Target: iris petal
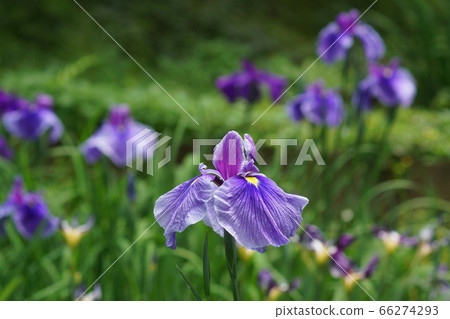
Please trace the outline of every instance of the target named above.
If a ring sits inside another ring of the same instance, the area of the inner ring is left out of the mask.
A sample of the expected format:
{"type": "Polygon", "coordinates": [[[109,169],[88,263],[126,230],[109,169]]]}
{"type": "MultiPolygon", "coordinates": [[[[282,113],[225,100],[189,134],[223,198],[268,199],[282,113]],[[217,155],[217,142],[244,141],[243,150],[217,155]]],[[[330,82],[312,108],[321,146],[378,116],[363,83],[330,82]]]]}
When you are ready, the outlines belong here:
{"type": "Polygon", "coordinates": [[[354,28],[354,34],[361,42],[367,59],[371,61],[377,60],[383,57],[385,53],[385,46],[383,41],[381,37],[372,27],[368,25],[363,23],[358,23],[354,28]]]}
{"type": "Polygon", "coordinates": [[[287,194],[271,180],[263,175],[256,175],[251,177],[234,176],[227,180],[214,194],[214,203],[219,222],[242,246],[259,251],[269,245],[279,246],[289,243],[289,237],[294,235],[299,226],[302,219],[301,214],[308,201],[305,197],[287,194]]]}
{"type": "Polygon", "coordinates": [[[213,158],[213,164],[220,173],[225,180],[239,173],[241,168],[244,161],[243,144],[242,138],[238,133],[234,131],[229,131],[226,135],[221,141],[214,149],[213,158]]]}
{"type": "Polygon", "coordinates": [[[208,202],[212,197],[213,192],[218,188],[212,181],[215,177],[211,175],[201,175],[179,185],[172,190],[158,198],[155,204],[154,210],[154,214],[157,221],[165,230],[166,242],[166,246],[175,249],[176,247],[176,241],[175,232],[181,232],[188,226],[196,223],[204,218],[208,207],[208,202]]]}

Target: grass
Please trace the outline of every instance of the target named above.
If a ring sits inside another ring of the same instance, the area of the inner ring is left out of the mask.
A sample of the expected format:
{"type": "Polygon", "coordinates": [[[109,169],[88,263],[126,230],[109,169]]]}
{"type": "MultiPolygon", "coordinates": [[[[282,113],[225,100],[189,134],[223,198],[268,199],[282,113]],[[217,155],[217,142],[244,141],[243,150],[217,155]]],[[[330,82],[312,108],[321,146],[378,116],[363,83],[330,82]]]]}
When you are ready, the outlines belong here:
{"type": "MultiPolygon", "coordinates": [[[[77,285],[93,283],[141,234],[146,232],[133,246],[100,280],[104,300],[193,300],[199,297],[190,292],[196,290],[203,299],[204,241],[208,228],[200,222],[178,236],[178,248],[173,251],[164,246],[163,230],[156,224],[148,229],[154,222],[153,205],[158,197],[196,174],[191,151],[192,138],[220,138],[230,129],[268,140],[260,150],[268,165],[259,169],[286,191],[309,197],[310,203],[304,211],[304,224],[317,224],[331,240],[344,232],[354,233],[359,238],[347,254],[362,266],[375,254],[381,255],[381,262],[373,277],[360,283],[376,300],[427,300],[432,290],[437,264],[449,262],[448,250],[442,248],[425,258],[419,258],[416,248],[399,247],[393,255],[388,255],[381,242],[371,234],[372,226],[380,224],[415,234],[427,223],[436,222],[442,213],[445,217],[437,233],[441,237],[448,236],[449,196],[435,185],[442,182],[443,176],[415,178],[413,169],[419,164],[425,174],[434,166],[448,163],[450,152],[448,148],[450,116],[448,110],[430,111],[414,108],[400,110],[385,144],[380,142],[387,110],[379,108],[367,115],[367,132],[363,145],[355,146],[357,128],[355,123],[327,132],[327,147],[323,153],[327,165],[323,167],[306,163],[302,166],[293,165],[302,145],[290,148],[288,166],[280,166],[278,149],[269,143],[271,138],[314,138],[322,151],[324,145],[317,128],[303,122],[296,126],[286,116],[283,105],[276,105],[253,126],[248,125],[271,103],[264,99],[248,113],[243,103],[229,106],[214,88],[212,71],[192,83],[210,83],[201,87],[190,84],[189,77],[198,72],[198,60],[174,70],[168,63],[167,69],[178,75],[172,78],[163,77],[163,69],[156,76],[164,86],[199,122],[197,127],[158,87],[122,58],[87,55],[67,65],[56,62],[39,69],[17,68],[3,71],[1,86],[30,98],[40,91],[53,95],[56,102],[55,109],[67,128],[60,144],[46,149],[45,142],[27,143],[9,138],[17,154],[14,162],[0,161],[0,202],[5,199],[15,175],[22,175],[29,190],[42,190],[52,213],[63,218],[79,217],[82,221],[95,215],[95,226],[75,249],[68,248],[60,232],[47,239],[23,240],[10,222],[6,224],[7,236],[0,239],[0,300],[70,300],[77,285]],[[171,137],[174,160],[151,176],[137,173],[137,199],[131,203],[126,196],[127,170],[116,168],[106,159],[92,166],[87,166],[77,147],[101,124],[110,104],[128,103],[136,119],[171,137]],[[387,152],[387,157],[379,160],[381,152],[387,152]]],[[[269,247],[265,254],[238,255],[238,283],[242,300],[260,300],[265,297],[257,284],[257,273],[268,268],[279,282],[289,282],[298,277],[303,281],[298,289],[279,297],[284,300],[370,300],[358,287],[347,293],[340,279],[331,278],[327,266],[319,266],[311,253],[296,242],[280,248],[269,247]]],[[[233,300],[222,238],[209,230],[210,300],[233,300]]],[[[324,75],[328,85],[339,86],[342,81],[335,70],[319,64],[301,82],[305,83],[324,75]]],[[[275,56],[268,64],[292,79],[309,64],[297,65],[275,56]]],[[[290,95],[300,92],[300,85],[292,88],[290,95]]]]}

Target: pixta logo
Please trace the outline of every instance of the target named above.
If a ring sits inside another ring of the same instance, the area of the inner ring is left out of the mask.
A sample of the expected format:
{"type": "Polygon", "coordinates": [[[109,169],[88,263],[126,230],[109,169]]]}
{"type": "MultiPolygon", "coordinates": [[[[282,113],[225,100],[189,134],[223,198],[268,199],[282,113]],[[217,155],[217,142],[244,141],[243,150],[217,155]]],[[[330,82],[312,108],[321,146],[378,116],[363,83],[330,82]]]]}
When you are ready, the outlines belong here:
{"type": "Polygon", "coordinates": [[[150,175],[154,175],[154,161],[153,156],[156,151],[157,150],[165,145],[164,154],[164,158],[157,163],[157,169],[159,169],[168,163],[171,159],[171,145],[166,145],[173,137],[165,136],[161,137],[160,133],[148,129],[144,129],[127,140],[126,145],[126,163],[127,167],[133,168],[135,163],[135,169],[144,173],[144,162],[146,162],[146,173],[150,175]]]}

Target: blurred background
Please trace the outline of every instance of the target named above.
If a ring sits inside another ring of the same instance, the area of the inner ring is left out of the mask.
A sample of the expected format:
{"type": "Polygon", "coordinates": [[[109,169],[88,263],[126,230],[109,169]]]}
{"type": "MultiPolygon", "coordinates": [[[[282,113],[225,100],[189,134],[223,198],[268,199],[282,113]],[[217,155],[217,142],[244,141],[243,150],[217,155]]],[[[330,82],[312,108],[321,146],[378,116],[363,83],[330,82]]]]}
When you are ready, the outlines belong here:
{"type": "MultiPolygon", "coordinates": [[[[95,224],[75,248],[68,247],[60,231],[49,238],[23,239],[7,222],[6,233],[0,240],[0,300],[70,300],[80,285],[89,285],[154,221],[153,206],[157,197],[196,175],[196,167],[192,165],[192,138],[221,138],[230,130],[251,134],[255,140],[262,138],[319,138],[319,129],[308,122],[293,123],[285,111],[284,104],[316,79],[324,79],[326,86],[339,89],[348,110],[355,82],[342,76],[343,63],[326,65],[319,61],[289,91],[284,98],[254,125],[249,125],[273,102],[266,96],[249,110],[243,101],[230,105],[214,85],[217,77],[239,70],[242,59],[249,59],[260,69],[285,76],[290,84],[317,58],[316,47],[318,33],[341,12],[356,8],[363,12],[373,1],[190,1],[77,1],[201,124],[197,125],[72,1],[18,1],[0,2],[0,40],[0,89],[31,99],[40,92],[54,98],[54,110],[66,128],[59,144],[46,147],[39,143],[22,142],[12,137],[7,139],[16,153],[14,160],[0,160],[0,202],[6,201],[15,175],[23,176],[27,190],[42,192],[53,215],[68,220],[77,216],[82,222],[95,215],[95,224]],[[127,172],[105,159],[94,165],[87,165],[78,148],[106,118],[110,105],[127,103],[135,119],[172,138],[173,161],[153,175],[135,174],[136,199],[131,201],[126,194],[127,172]]],[[[449,237],[450,185],[450,24],[447,15],[450,3],[444,0],[395,0],[377,2],[362,19],[377,30],[385,42],[387,51],[383,63],[397,56],[417,81],[417,95],[411,108],[400,109],[387,137],[382,134],[386,125],[386,108],[378,105],[367,115],[364,145],[354,147],[358,126],[350,124],[327,131],[331,146],[322,152],[328,166],[293,165],[301,146],[291,149],[289,166],[280,166],[278,149],[267,142],[260,150],[269,165],[259,168],[286,191],[309,197],[310,203],[304,211],[304,225],[316,224],[329,240],[350,232],[358,238],[347,253],[361,266],[375,255],[380,255],[380,262],[372,277],[361,283],[378,300],[411,300],[448,299],[448,272],[438,270],[449,263],[448,246],[441,245],[425,256],[419,254],[419,245],[388,251],[372,233],[374,226],[386,227],[411,236],[418,236],[424,226],[433,225],[437,242],[449,237]],[[380,171],[372,175],[374,164],[380,171]]],[[[177,264],[196,289],[202,291],[202,258],[206,227],[200,222],[179,235],[178,249],[174,251],[164,247],[163,229],[155,224],[99,282],[103,300],[193,300],[194,296],[176,270],[177,264]]],[[[283,300],[369,300],[358,287],[347,291],[341,280],[333,277],[303,245],[294,243],[281,248],[269,248],[266,254],[242,252],[239,258],[239,278],[243,300],[271,299],[258,282],[258,273],[267,268],[279,284],[301,278],[299,287],[275,296],[283,300]]],[[[221,237],[209,231],[211,262],[211,300],[232,300],[221,237]]]]}

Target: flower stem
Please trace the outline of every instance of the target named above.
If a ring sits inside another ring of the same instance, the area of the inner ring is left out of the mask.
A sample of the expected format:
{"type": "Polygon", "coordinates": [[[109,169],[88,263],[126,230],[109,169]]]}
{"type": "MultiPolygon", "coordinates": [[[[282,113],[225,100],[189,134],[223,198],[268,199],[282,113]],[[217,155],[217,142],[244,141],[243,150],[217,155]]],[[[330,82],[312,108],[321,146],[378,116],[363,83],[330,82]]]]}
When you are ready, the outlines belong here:
{"type": "Polygon", "coordinates": [[[231,281],[233,296],[234,300],[237,301],[239,300],[239,292],[237,278],[237,261],[236,242],[234,238],[224,229],[224,242],[226,259],[231,281]]]}

